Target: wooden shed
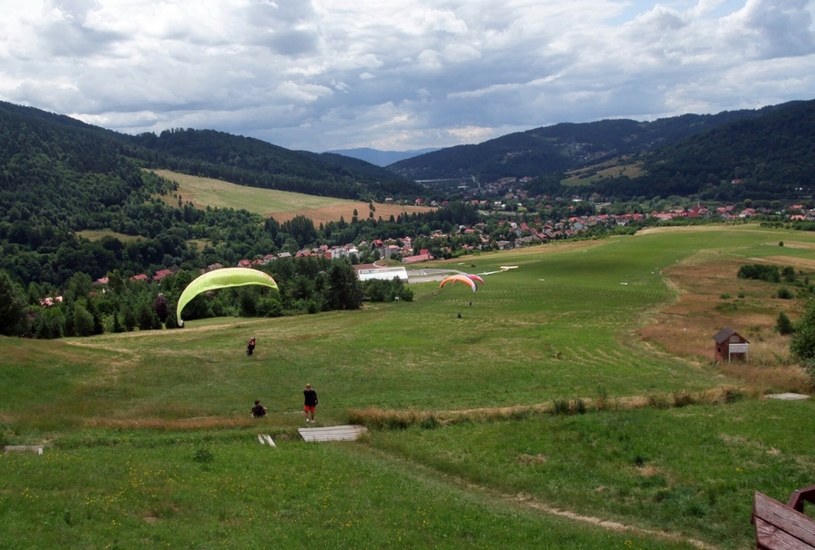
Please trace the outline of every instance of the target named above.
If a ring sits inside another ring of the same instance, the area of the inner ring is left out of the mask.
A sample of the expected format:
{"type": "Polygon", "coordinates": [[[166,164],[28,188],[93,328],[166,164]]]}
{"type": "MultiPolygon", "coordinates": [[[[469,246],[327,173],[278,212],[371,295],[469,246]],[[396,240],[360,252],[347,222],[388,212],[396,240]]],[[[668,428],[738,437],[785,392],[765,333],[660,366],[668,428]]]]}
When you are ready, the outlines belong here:
{"type": "Polygon", "coordinates": [[[733,359],[748,361],[749,341],[730,327],[725,327],[717,332],[713,337],[715,344],[715,350],[714,361],[725,361],[729,362],[733,359]]]}

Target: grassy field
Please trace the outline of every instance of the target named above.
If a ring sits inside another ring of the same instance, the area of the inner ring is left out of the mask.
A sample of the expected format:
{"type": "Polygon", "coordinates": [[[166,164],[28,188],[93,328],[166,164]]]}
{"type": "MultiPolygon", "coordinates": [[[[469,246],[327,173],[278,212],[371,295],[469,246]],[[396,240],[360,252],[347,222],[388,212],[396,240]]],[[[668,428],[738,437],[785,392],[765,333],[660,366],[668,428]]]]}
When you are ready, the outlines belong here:
{"type": "MultiPolygon", "coordinates": [[[[355,209],[359,219],[368,219],[370,211],[369,203],[365,202],[318,196],[238,185],[220,180],[188,175],[166,170],[153,170],[157,175],[177,183],[180,186],[176,196],[164,198],[170,205],[177,206],[179,195],[183,203],[190,203],[200,208],[208,207],[243,209],[267,217],[272,217],[281,222],[286,221],[297,215],[302,215],[311,219],[316,226],[329,221],[339,221],[342,216],[347,222],[352,219],[355,209]]],[[[391,215],[395,217],[403,213],[415,213],[433,211],[430,207],[405,206],[386,203],[374,203],[374,217],[388,219],[391,215]]]]}
{"type": "Polygon", "coordinates": [[[573,242],[455,260],[440,265],[482,275],[486,282],[476,294],[461,286],[438,288],[436,283],[415,284],[413,303],[367,304],[362,310],[273,319],[214,319],[189,322],[183,330],[143,332],[54,341],[0,340],[0,437],[4,444],[46,444],[45,454],[4,453],[0,463],[0,548],[173,546],[215,548],[262,544],[307,548],[317,542],[343,548],[423,547],[670,548],[743,548],[752,546],[750,511],[754,490],[784,501],[792,490],[813,483],[813,400],[788,402],[761,398],[769,392],[811,391],[811,380],[788,358],[788,341],[771,332],[778,310],[798,318],[801,301],[776,299],[777,284],[736,279],[739,264],[763,261],[795,266],[802,276],[811,273],[815,235],[745,226],[658,231],[598,241],[573,242]],[[300,441],[302,386],[310,381],[320,394],[319,424],[367,421],[371,434],[356,443],[307,444],[300,441]],[[733,326],[757,348],[748,365],[714,365],[712,335],[723,326],[733,326]],[[258,421],[248,415],[253,399],[261,399],[271,413],[258,421]],[[255,357],[245,357],[242,346],[250,334],[259,339],[255,357]],[[276,438],[277,450],[259,445],[255,436],[262,431],[276,438]]]}
{"type": "Polygon", "coordinates": [[[93,241],[100,240],[105,237],[110,237],[115,238],[124,243],[129,242],[137,241],[140,237],[116,232],[108,230],[85,230],[77,232],[77,236],[93,241]]]}
{"type": "Polygon", "coordinates": [[[633,178],[643,174],[641,162],[631,162],[629,159],[623,158],[604,162],[590,167],[573,170],[566,173],[566,178],[561,181],[565,185],[572,185],[577,186],[592,183],[604,178],[614,178],[625,176],[633,178]]]}

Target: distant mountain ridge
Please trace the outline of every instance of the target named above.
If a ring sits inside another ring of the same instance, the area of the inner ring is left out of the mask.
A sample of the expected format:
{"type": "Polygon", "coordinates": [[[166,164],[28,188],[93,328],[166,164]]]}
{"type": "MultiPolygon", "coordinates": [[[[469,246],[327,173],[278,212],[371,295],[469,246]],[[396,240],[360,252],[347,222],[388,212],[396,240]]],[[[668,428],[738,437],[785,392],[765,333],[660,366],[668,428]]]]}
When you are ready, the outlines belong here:
{"type": "Polygon", "coordinates": [[[727,111],[713,115],[685,115],[644,122],[626,119],[615,119],[584,123],[563,123],[510,134],[477,144],[451,147],[403,160],[388,166],[390,170],[413,180],[426,180],[475,176],[479,181],[489,181],[504,177],[534,177],[581,168],[609,158],[654,151],[735,121],[755,119],[779,107],[774,106],[756,110],[727,111]]]}
{"type": "Polygon", "coordinates": [[[355,148],[329,151],[326,153],[331,153],[362,160],[375,165],[383,167],[420,155],[432,152],[439,150],[439,148],[426,148],[413,150],[399,151],[394,151],[380,150],[372,148],[362,147],[364,148],[355,148]]]}
{"type": "Polygon", "coordinates": [[[36,176],[36,170],[17,170],[26,162],[60,164],[81,174],[90,171],[113,173],[125,164],[167,169],[258,187],[361,200],[473,198],[456,191],[459,185],[424,184],[433,180],[460,180],[464,185],[490,183],[506,178],[523,178],[528,195],[568,196],[577,193],[600,196],[607,200],[674,195],[729,200],[748,198],[806,198],[815,164],[815,100],[789,102],[753,110],[728,111],[710,115],[690,114],[644,122],[618,118],[586,123],[564,123],[514,133],[473,145],[461,145],[424,153],[383,167],[342,154],[293,151],[256,139],[213,130],[177,129],[131,136],[89,125],[62,115],[0,101],[0,166],[5,166],[5,183],[0,172],[0,187],[25,188],[25,179],[36,176]],[[18,154],[22,147],[26,151],[40,150],[41,156],[23,158],[18,154]],[[38,145],[34,148],[20,140],[34,132],[38,145]],[[731,181],[738,181],[739,189],[729,186],[731,181]],[[569,183],[563,176],[570,171],[569,183]]]}

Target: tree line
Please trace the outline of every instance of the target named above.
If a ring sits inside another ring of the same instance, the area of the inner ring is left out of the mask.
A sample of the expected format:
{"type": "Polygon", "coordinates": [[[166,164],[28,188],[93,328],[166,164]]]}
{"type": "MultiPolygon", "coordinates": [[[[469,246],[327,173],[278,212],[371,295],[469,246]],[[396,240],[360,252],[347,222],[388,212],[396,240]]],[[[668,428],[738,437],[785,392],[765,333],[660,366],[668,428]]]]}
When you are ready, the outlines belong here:
{"type": "MultiPolygon", "coordinates": [[[[25,286],[15,281],[4,271],[0,270],[0,334],[50,339],[66,336],[89,336],[102,333],[179,328],[176,310],[178,298],[186,287],[201,272],[182,270],[155,282],[136,280],[122,276],[119,271],[112,272],[104,285],[93,281],[86,273],[78,272],[71,276],[61,294],[43,297],[43,288],[33,282],[25,286]]],[[[359,281],[349,261],[333,261],[318,257],[281,259],[261,268],[272,275],[278,283],[279,291],[253,286],[223,289],[195,297],[184,309],[184,320],[191,320],[219,316],[273,317],[315,313],[332,310],[350,310],[359,308],[363,301],[412,301],[414,293],[397,278],[390,281],[359,281]]]]}

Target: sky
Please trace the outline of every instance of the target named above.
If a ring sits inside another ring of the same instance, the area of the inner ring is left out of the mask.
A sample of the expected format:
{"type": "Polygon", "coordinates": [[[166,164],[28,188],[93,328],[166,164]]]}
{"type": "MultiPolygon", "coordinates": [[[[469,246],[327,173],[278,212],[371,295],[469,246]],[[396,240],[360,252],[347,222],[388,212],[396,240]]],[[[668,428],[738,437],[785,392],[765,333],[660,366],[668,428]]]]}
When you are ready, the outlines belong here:
{"type": "Polygon", "coordinates": [[[648,120],[688,113],[705,114],[815,98],[815,0],[394,0],[0,0],[0,100],[66,115],[122,133],[160,132],[172,128],[212,129],[263,140],[290,149],[319,152],[360,147],[399,151],[477,143],[511,133],[563,122],[585,122],[613,118],[648,120]]]}

